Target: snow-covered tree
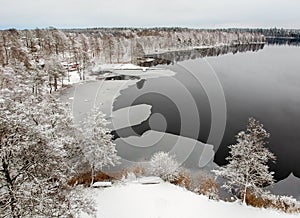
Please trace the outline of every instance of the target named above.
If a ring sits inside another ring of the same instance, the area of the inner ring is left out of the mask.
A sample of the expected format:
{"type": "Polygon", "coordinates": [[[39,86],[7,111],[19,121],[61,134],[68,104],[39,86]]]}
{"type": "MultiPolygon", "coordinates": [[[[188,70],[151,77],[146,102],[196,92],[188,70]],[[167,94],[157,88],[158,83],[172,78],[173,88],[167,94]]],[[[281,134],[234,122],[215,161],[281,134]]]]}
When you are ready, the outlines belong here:
{"type": "Polygon", "coordinates": [[[91,186],[94,182],[95,170],[101,170],[107,166],[114,166],[119,163],[120,158],[117,154],[117,150],[116,150],[114,142],[113,143],[111,132],[109,128],[106,127],[109,122],[105,119],[105,114],[102,113],[98,108],[94,107],[88,115],[84,121],[82,125],[82,131],[84,138],[84,142],[82,150],[83,150],[84,154],[90,165],[91,169],[91,179],[92,177],[91,186]]]}
{"type": "Polygon", "coordinates": [[[109,63],[113,63],[113,57],[116,50],[114,40],[112,36],[108,35],[103,38],[103,44],[102,46],[104,51],[105,57],[106,62],[109,63]]]}
{"type": "Polygon", "coordinates": [[[42,134],[46,137],[50,139],[52,146],[60,148],[64,150],[64,154],[68,159],[64,160],[69,162],[69,168],[70,174],[77,170],[77,166],[81,165],[80,161],[84,158],[80,144],[82,143],[82,139],[80,137],[80,132],[75,126],[72,119],[71,112],[66,104],[59,102],[57,95],[53,94],[44,96],[42,101],[37,100],[36,98],[32,98],[31,103],[35,105],[29,113],[25,112],[27,116],[28,123],[30,123],[40,130],[42,134]]]}
{"type": "Polygon", "coordinates": [[[49,95],[42,92],[40,96],[35,96],[28,81],[26,75],[7,67],[0,70],[2,73],[0,77],[0,136],[0,215],[6,217],[45,217],[70,216],[74,215],[74,210],[89,209],[86,204],[77,199],[83,199],[80,193],[73,193],[73,188],[67,186],[67,180],[72,168],[71,159],[74,155],[77,144],[76,134],[73,130],[71,118],[63,104],[59,103],[56,96],[49,95]]]}
{"type": "MultiPolygon", "coordinates": [[[[72,210],[81,208],[81,201],[76,201],[76,204],[70,204],[77,198],[82,198],[75,193],[71,194],[72,189],[66,185],[67,177],[69,169],[67,156],[65,149],[55,144],[53,139],[58,137],[50,137],[45,133],[50,133],[51,125],[46,128],[43,124],[34,126],[26,120],[27,114],[21,114],[22,107],[18,104],[12,111],[1,110],[0,117],[0,133],[1,137],[0,142],[0,188],[1,192],[0,203],[0,213],[5,217],[32,217],[36,216],[43,217],[47,217],[70,216],[74,215],[72,210]]],[[[52,134],[56,134],[53,130],[52,134]]]]}
{"type": "Polygon", "coordinates": [[[262,193],[264,186],[272,184],[274,182],[273,177],[273,172],[269,172],[268,161],[275,160],[275,156],[265,146],[270,135],[256,119],[250,118],[247,126],[247,130],[239,132],[237,136],[237,143],[229,146],[230,152],[230,156],[226,158],[229,162],[226,166],[214,171],[217,175],[226,179],[226,183],[222,186],[229,190],[235,190],[243,199],[243,203],[245,203],[247,193],[250,192],[257,194],[262,193]]]}
{"type": "Polygon", "coordinates": [[[153,175],[161,177],[164,180],[172,182],[173,181],[178,177],[179,173],[179,164],[176,160],[175,156],[173,156],[168,153],[161,151],[156,153],[151,157],[150,164],[150,170],[153,175]]]}
{"type": "Polygon", "coordinates": [[[53,91],[57,91],[58,87],[58,82],[59,78],[63,78],[66,74],[66,70],[63,67],[61,63],[61,62],[57,56],[52,56],[46,61],[45,65],[45,69],[48,74],[49,78],[50,93],[54,92],[53,91]],[[53,89],[54,87],[54,90],[53,89]]]}
{"type": "Polygon", "coordinates": [[[4,50],[2,46],[1,45],[0,43],[0,66],[4,67],[5,63],[4,50]]]}
{"type": "Polygon", "coordinates": [[[0,150],[1,164],[0,172],[1,190],[1,197],[2,215],[5,215],[9,217],[19,217],[29,213],[30,209],[24,208],[30,206],[30,204],[35,205],[39,204],[43,205],[44,202],[39,202],[35,193],[37,191],[43,194],[44,189],[39,190],[38,185],[46,185],[45,190],[51,189],[56,190],[55,183],[54,183],[52,188],[50,184],[45,184],[45,174],[49,174],[49,180],[53,175],[53,180],[58,172],[52,172],[55,168],[51,166],[56,162],[55,158],[50,155],[47,150],[47,143],[37,132],[33,131],[20,121],[8,119],[4,116],[1,116],[1,124],[0,128],[1,136],[1,146],[0,150]],[[43,161],[49,161],[49,164],[45,165],[43,161]],[[30,191],[26,187],[31,186],[30,191]],[[41,172],[40,167],[44,167],[41,172]]]}

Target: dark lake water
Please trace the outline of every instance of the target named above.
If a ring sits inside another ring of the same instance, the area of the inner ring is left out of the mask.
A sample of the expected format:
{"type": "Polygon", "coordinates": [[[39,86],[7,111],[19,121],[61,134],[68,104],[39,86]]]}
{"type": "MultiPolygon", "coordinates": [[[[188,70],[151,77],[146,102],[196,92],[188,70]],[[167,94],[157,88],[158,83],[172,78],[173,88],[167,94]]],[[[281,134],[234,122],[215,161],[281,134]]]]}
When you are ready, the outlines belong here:
{"type": "Polygon", "coordinates": [[[141,135],[149,129],[184,136],[214,145],[216,154],[214,160],[219,165],[225,164],[225,158],[228,154],[228,145],[235,143],[235,135],[245,128],[249,116],[258,119],[271,134],[269,148],[277,157],[276,164],[270,164],[271,169],[275,171],[275,176],[278,180],[286,177],[292,172],[300,179],[300,47],[284,45],[263,45],[240,48],[231,48],[173,53],[164,54],[173,64],[161,67],[169,68],[177,72],[176,76],[142,80],[135,85],[123,90],[114,103],[114,110],[132,105],[145,104],[152,105],[151,114],[160,114],[167,126],[162,125],[162,118],[149,120],[131,128],[135,131],[124,128],[115,133],[120,137],[127,137],[133,135],[141,135]]]}

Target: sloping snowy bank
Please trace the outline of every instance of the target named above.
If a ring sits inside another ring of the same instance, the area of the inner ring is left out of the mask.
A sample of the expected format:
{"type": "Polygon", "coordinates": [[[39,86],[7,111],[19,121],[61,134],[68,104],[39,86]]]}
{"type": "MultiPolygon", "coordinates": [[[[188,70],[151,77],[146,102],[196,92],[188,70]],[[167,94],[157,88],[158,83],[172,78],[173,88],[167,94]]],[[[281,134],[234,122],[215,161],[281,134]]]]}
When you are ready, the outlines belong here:
{"type": "MultiPolygon", "coordinates": [[[[151,185],[146,185],[134,183],[123,185],[116,185],[110,188],[102,189],[91,189],[87,192],[88,196],[92,196],[96,201],[97,217],[106,218],[201,218],[257,218],[293,218],[300,217],[300,215],[294,215],[286,214],[272,210],[262,209],[244,206],[237,202],[233,203],[209,200],[207,197],[198,195],[182,188],[168,183],[164,183],[151,185]]],[[[83,215],[81,217],[89,217],[83,215]]]]}

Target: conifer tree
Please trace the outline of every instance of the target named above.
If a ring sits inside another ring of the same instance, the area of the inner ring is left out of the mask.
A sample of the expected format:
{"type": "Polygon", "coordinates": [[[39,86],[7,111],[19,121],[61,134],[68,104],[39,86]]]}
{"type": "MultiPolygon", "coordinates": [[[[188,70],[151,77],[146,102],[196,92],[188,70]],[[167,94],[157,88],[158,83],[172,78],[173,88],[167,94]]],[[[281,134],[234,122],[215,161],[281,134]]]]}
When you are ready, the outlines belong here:
{"type": "Polygon", "coordinates": [[[270,161],[275,160],[275,156],[265,146],[270,135],[256,119],[250,118],[247,126],[247,130],[239,132],[237,136],[237,143],[229,146],[230,152],[230,156],[226,158],[229,162],[226,166],[214,171],[217,175],[223,177],[228,181],[222,186],[229,190],[235,190],[243,200],[243,203],[246,203],[246,196],[248,192],[259,194],[263,192],[263,187],[274,183],[273,172],[269,172],[269,168],[267,164],[270,161]]]}

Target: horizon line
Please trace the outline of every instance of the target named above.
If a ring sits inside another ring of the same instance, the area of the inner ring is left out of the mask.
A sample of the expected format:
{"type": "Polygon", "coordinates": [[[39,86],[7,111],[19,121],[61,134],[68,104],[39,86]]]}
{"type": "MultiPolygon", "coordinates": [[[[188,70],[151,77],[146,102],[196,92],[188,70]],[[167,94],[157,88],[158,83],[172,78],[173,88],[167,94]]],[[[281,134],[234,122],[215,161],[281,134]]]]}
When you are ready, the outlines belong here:
{"type": "Polygon", "coordinates": [[[10,30],[13,29],[22,31],[23,30],[47,29],[68,30],[84,30],[105,29],[157,29],[172,29],[176,28],[180,29],[199,30],[227,30],[234,29],[247,30],[245,29],[253,30],[264,29],[262,30],[270,29],[274,29],[295,30],[300,30],[300,28],[294,28],[276,27],[278,26],[270,27],[204,27],[195,27],[175,26],[156,26],[146,27],[122,26],[104,26],[84,27],[59,27],[51,26],[51,25],[47,27],[31,27],[27,28],[21,27],[0,27],[0,31],[10,30]]]}

